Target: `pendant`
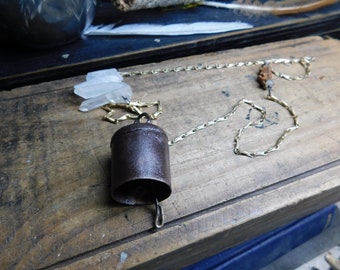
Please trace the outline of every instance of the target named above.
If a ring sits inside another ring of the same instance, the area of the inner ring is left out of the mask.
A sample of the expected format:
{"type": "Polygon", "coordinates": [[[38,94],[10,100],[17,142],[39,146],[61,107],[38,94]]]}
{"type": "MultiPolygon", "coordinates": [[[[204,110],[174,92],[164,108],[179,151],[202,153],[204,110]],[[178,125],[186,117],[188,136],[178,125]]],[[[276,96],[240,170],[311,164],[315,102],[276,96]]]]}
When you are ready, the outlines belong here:
{"type": "Polygon", "coordinates": [[[163,212],[159,202],[164,200],[170,196],[171,192],[171,182],[169,153],[168,138],[164,130],[151,123],[151,117],[148,113],[143,113],[138,116],[134,123],[123,127],[114,134],[111,141],[111,195],[114,200],[120,203],[130,205],[143,205],[154,204],[156,208],[155,223],[155,227],[159,228],[163,226],[164,222],[163,212]],[[147,122],[140,122],[145,117],[147,122]]]}

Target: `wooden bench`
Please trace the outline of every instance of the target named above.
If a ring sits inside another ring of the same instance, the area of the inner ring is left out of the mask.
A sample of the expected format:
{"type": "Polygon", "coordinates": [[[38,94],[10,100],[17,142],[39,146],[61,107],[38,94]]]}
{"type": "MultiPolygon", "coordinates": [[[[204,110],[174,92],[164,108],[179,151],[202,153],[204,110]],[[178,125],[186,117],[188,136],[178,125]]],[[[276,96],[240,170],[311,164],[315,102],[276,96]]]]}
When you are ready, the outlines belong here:
{"type": "MultiPolygon", "coordinates": [[[[126,121],[115,125],[101,119],[105,113],[101,108],[84,114],[77,110],[82,99],[73,94],[73,85],[84,81],[85,75],[0,92],[1,123],[0,174],[0,261],[4,269],[47,269],[55,267],[63,269],[176,269],[190,264],[311,213],[340,199],[339,123],[340,65],[340,44],[339,40],[308,37],[240,49],[224,51],[169,60],[164,62],[126,68],[119,71],[129,71],[196,64],[231,63],[261,59],[298,57],[307,55],[316,57],[310,78],[299,81],[289,81],[274,77],[273,94],[292,106],[299,118],[300,128],[289,134],[278,151],[262,157],[250,158],[233,154],[234,138],[238,130],[260,114],[243,104],[229,120],[203,130],[172,146],[170,150],[173,195],[161,203],[165,214],[165,226],[158,230],[153,230],[154,206],[127,206],[115,204],[110,197],[110,140],[115,131],[132,122],[126,121]]],[[[163,112],[154,123],[163,128],[171,139],[195,126],[227,113],[240,98],[251,100],[268,111],[267,120],[263,128],[247,128],[241,140],[243,149],[262,149],[274,144],[279,135],[294,122],[284,108],[265,99],[266,92],[260,89],[256,80],[259,66],[251,66],[172,73],[125,78],[134,91],[134,100],[145,101],[161,100],[163,112]]],[[[272,66],[275,70],[292,75],[305,73],[301,65],[278,65],[272,66]]]]}

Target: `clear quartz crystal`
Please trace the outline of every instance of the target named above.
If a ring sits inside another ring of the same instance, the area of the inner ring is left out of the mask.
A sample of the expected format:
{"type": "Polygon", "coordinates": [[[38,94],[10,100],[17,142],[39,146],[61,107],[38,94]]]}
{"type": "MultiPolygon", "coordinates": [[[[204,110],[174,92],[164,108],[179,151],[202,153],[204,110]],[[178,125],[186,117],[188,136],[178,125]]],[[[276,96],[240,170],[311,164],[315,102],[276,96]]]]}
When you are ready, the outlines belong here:
{"type": "Polygon", "coordinates": [[[95,82],[89,81],[88,83],[83,85],[80,87],[75,86],[74,91],[74,93],[81,97],[85,99],[93,98],[104,94],[116,91],[120,89],[125,89],[129,86],[125,83],[121,82],[95,82]]]}
{"type": "Polygon", "coordinates": [[[79,111],[85,112],[89,111],[93,109],[97,108],[109,103],[121,103],[130,102],[132,95],[132,91],[129,85],[123,82],[123,77],[116,69],[112,68],[113,69],[108,69],[91,72],[88,73],[86,77],[86,81],[78,84],[74,86],[74,93],[79,96],[85,99],[87,99],[80,104],[79,111]]]}
{"type": "Polygon", "coordinates": [[[82,102],[79,108],[80,111],[85,112],[89,111],[102,106],[109,103],[123,103],[128,102],[131,100],[132,94],[131,88],[127,84],[123,84],[126,86],[118,88],[111,91],[95,97],[91,98],[88,99],[82,102]]]}
{"type": "Polygon", "coordinates": [[[111,91],[116,88],[125,87],[125,83],[122,83],[123,79],[121,75],[116,69],[112,68],[113,69],[108,69],[91,72],[88,73],[86,77],[86,81],[78,84],[74,86],[74,93],[81,97],[86,98],[84,99],[95,97],[106,93],[111,91]]]}
{"type": "Polygon", "coordinates": [[[86,79],[87,81],[95,79],[97,80],[104,81],[115,81],[119,82],[123,81],[123,78],[119,72],[114,68],[110,69],[108,69],[90,72],[87,74],[86,79]]]}

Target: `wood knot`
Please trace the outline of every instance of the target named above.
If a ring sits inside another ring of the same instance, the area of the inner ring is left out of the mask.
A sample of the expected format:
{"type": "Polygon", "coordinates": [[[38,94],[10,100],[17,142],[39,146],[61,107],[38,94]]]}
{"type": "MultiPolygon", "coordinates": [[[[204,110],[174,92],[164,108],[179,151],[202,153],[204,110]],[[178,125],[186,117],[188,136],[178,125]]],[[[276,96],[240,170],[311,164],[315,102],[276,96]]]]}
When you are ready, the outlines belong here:
{"type": "Polygon", "coordinates": [[[258,81],[261,87],[265,90],[272,87],[273,83],[272,78],[272,69],[270,65],[268,64],[264,64],[260,69],[258,75],[258,81]]]}

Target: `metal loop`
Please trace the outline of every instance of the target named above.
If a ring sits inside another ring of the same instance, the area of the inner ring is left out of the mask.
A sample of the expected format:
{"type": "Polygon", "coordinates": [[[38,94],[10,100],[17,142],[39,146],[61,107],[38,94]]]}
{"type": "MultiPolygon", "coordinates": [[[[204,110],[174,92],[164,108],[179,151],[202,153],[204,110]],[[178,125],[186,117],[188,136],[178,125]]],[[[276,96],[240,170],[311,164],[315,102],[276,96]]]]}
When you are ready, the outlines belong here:
{"type": "Polygon", "coordinates": [[[146,119],[146,123],[151,123],[151,117],[148,113],[144,112],[140,114],[139,114],[135,120],[134,123],[140,123],[140,121],[144,116],[146,119]]]}
{"type": "Polygon", "coordinates": [[[155,198],[155,203],[156,213],[155,217],[154,226],[158,229],[163,227],[164,225],[164,217],[163,210],[156,196],[155,198]]]}

